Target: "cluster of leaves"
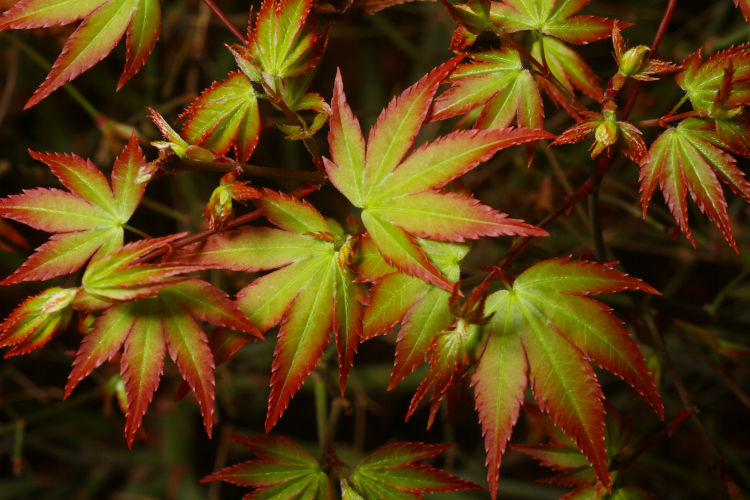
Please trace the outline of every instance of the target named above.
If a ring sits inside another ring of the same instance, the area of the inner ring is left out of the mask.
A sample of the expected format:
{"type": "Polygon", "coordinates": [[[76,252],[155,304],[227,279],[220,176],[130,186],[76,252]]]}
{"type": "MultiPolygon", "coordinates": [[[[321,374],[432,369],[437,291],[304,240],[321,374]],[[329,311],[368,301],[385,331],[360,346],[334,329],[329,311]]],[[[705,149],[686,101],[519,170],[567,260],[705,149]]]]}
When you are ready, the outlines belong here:
{"type": "MultiPolygon", "coordinates": [[[[475,0],[446,7],[458,26],[451,44],[457,55],[435,68],[389,102],[366,137],[345,95],[343,77],[337,72],[330,102],[308,90],[328,40],[312,15],[313,0],[264,0],[242,43],[228,47],[239,69],[203,91],[178,117],[179,133],[154,109],[150,115],[165,139],[155,142],[160,158],[147,162],[134,133],[114,163],[110,182],[92,162],[70,154],[31,153],[69,190],[38,188],[0,199],[0,216],[54,234],[0,285],[51,279],[80,272],[79,287],[53,287],[27,299],[0,325],[0,347],[9,348],[5,357],[32,352],[68,328],[75,313],[82,337],[65,390],[65,398],[102,363],[118,360],[125,388],[126,440],[131,447],[160,380],[167,350],[184,381],[179,392],[194,391],[209,435],[214,424],[214,368],[247,342],[279,327],[273,358],[265,430],[270,433],[318,363],[333,335],[338,361],[338,390],[343,398],[359,344],[398,328],[390,390],[425,362],[430,365],[405,414],[408,420],[426,398],[429,402],[428,428],[445,401],[453,409],[458,389],[470,384],[484,439],[490,496],[497,497],[500,463],[529,391],[539,409],[557,426],[552,445],[518,448],[565,473],[557,482],[578,487],[575,498],[597,498],[612,492],[611,457],[623,447],[614,422],[606,438],[604,396],[591,363],[623,379],[664,419],[664,405],[637,342],[608,306],[590,296],[629,291],[660,292],[607,263],[561,257],[539,261],[512,279],[503,260],[464,297],[462,263],[473,240],[503,236],[544,237],[548,232],[480,202],[458,180],[505,148],[525,144],[530,165],[539,140],[555,139],[552,145],[572,144],[593,136],[592,158],[601,155],[599,176],[617,151],[639,164],[643,215],[658,184],[680,229],[694,244],[687,218],[687,192],[737,251],[720,180],[750,202],[750,186],[732,155],[749,157],[750,46],[738,46],[704,60],[699,49],[679,65],[650,58],[647,46],[626,47],[619,21],[579,14],[589,0],[475,0]],[[302,198],[321,186],[289,193],[251,187],[244,174],[262,133],[259,100],[266,100],[285,117],[276,123],[287,139],[303,141],[319,174],[357,210],[344,226],[302,198]],[[181,233],[150,238],[128,225],[151,178],[174,173],[173,165],[207,166],[226,172],[203,210],[210,230],[195,237],[181,233]],[[653,124],[668,128],[647,147],[640,129],[651,124],[630,122],[616,102],[627,78],[647,82],[674,71],[685,98],[653,124]],[[573,46],[611,38],[618,69],[605,88],[573,46]],[[194,274],[213,268],[254,274],[234,299],[194,274]],[[558,136],[544,130],[544,95],[577,122],[558,136]],[[416,146],[417,137],[427,122],[461,117],[455,130],[416,146]],[[232,202],[252,202],[258,210],[235,219],[232,202]],[[328,124],[327,156],[320,153],[315,134],[328,124]],[[492,49],[473,45],[486,30],[496,38],[492,49]],[[513,37],[524,31],[534,35],[527,48],[513,37]],[[489,281],[497,276],[504,288],[488,294],[489,281]],[[126,228],[143,237],[125,245],[126,228]],[[601,108],[593,111],[582,103],[581,94],[601,108]],[[273,226],[246,224],[261,216],[273,226]],[[693,110],[676,114],[688,100],[693,110]]],[[[258,457],[206,477],[256,488],[247,498],[334,498],[334,478],[344,499],[421,498],[423,493],[476,488],[474,484],[418,462],[440,455],[448,446],[401,442],[383,446],[351,468],[329,450],[317,459],[291,439],[267,436],[234,438],[258,457]]],[[[0,17],[0,29],[22,29],[81,21],[45,81],[26,105],[31,107],[107,55],[127,31],[127,59],[120,86],[141,68],[159,35],[160,9],[156,0],[22,0],[0,17]]],[[[17,248],[27,244],[13,228],[0,221],[0,235],[17,248]]]]}

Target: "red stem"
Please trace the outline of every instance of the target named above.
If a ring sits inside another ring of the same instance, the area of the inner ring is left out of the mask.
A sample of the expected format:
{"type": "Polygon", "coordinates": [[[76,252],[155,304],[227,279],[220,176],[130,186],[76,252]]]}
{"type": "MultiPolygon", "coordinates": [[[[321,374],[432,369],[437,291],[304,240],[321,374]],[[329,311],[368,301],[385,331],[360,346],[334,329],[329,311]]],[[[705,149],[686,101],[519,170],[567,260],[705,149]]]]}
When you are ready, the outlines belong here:
{"type": "Polygon", "coordinates": [[[247,44],[247,40],[244,35],[231,21],[228,17],[214,1],[215,0],[203,0],[204,4],[208,6],[217,17],[227,28],[240,42],[241,44],[245,45],[247,44]]]}
{"type": "Polygon", "coordinates": [[[650,127],[657,126],[666,127],[667,124],[684,119],[700,115],[697,111],[693,110],[674,115],[669,115],[653,119],[645,120],[636,122],[637,127],[650,127]]]}
{"type": "MultiPolygon", "coordinates": [[[[669,0],[668,4],[665,10],[651,46],[648,56],[648,60],[655,55],[659,48],[666,32],[667,27],[670,21],[676,6],[678,0],[669,0]]],[[[622,113],[622,120],[626,120],[635,104],[642,86],[642,81],[637,81],[622,113]]]]}

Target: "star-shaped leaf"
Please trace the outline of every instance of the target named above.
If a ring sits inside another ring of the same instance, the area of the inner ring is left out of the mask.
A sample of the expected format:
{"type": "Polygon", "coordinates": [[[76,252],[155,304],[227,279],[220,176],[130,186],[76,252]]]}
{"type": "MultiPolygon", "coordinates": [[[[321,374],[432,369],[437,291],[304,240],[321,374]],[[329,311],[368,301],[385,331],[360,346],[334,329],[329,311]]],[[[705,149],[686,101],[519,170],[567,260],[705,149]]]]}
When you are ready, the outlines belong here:
{"type": "Polygon", "coordinates": [[[79,20],[83,20],[67,41],[46,79],[24,106],[28,108],[35,105],[61,86],[79,75],[107,56],[127,33],[127,47],[125,67],[118,83],[118,89],[128,81],[142,66],[152,50],[160,31],[161,21],[161,12],[158,0],[21,0],[0,16],[0,31],[7,29],[27,29],[69,24],[79,20]]]}
{"type": "Polygon", "coordinates": [[[573,16],[588,4],[590,0],[503,0],[503,2],[493,2],[491,13],[491,20],[496,24],[509,33],[525,30],[529,30],[558,38],[574,44],[583,44],[603,39],[610,36],[613,21],[609,19],[586,15],[573,16]]]}
{"type": "Polygon", "coordinates": [[[359,123],[346,102],[341,77],[337,75],[334,91],[329,139],[331,159],[324,158],[326,171],[332,183],[357,207],[362,208],[362,222],[384,259],[402,272],[449,290],[453,285],[428,258],[414,241],[415,236],[432,239],[459,242],[484,236],[513,235],[546,235],[544,231],[502,214],[472,198],[461,194],[439,192],[440,188],[488,159],[498,150],[514,145],[550,137],[549,133],[539,130],[518,129],[457,131],[424,145],[407,155],[421,126],[425,120],[438,85],[459,62],[456,58],[432,71],[391,101],[370,131],[366,147],[359,123]]]}
{"type": "Polygon", "coordinates": [[[111,359],[122,350],[119,367],[124,380],[128,400],[125,433],[129,447],[133,443],[136,432],[159,384],[167,351],[176,364],[181,375],[195,393],[201,409],[204,425],[210,436],[213,424],[214,374],[214,359],[205,333],[198,320],[260,336],[260,332],[242,313],[224,292],[201,280],[189,279],[159,290],[157,297],[113,303],[95,321],[91,330],[84,338],[74,360],[65,391],[65,397],[69,396],[78,383],[104,362],[111,359]]]}
{"type": "Polygon", "coordinates": [[[601,483],[607,487],[610,483],[604,440],[603,396],[590,361],[622,378],[642,395],[659,415],[663,415],[663,406],[642,354],[621,323],[603,304],[586,296],[630,290],[658,293],[648,285],[602,264],[553,259],[536,264],[520,275],[509,289],[496,292],[487,299],[485,313],[494,314],[488,325],[488,341],[472,378],[487,454],[488,480],[492,497],[496,498],[500,461],[520,410],[528,383],[539,406],[576,443],[593,467],[601,483]]]}
{"type": "MultiPolygon", "coordinates": [[[[359,463],[353,470],[347,481],[349,487],[365,500],[393,499],[404,500],[421,500],[424,493],[480,489],[476,484],[451,475],[441,470],[428,465],[416,463],[438,455],[451,448],[450,444],[431,445],[412,442],[400,442],[383,446],[377,449],[359,463]]],[[[347,494],[346,489],[343,494],[347,494]]]]}
{"type": "Polygon", "coordinates": [[[230,466],[203,478],[200,482],[223,481],[242,486],[254,488],[253,492],[242,498],[248,499],[323,500],[333,500],[333,496],[326,473],[322,469],[320,463],[308,452],[293,440],[282,436],[251,436],[232,435],[232,440],[253,452],[257,458],[230,466]]]}
{"type": "Polygon", "coordinates": [[[670,128],[661,134],[651,146],[648,159],[642,164],[640,174],[642,208],[645,215],[651,197],[658,183],[666,201],[680,228],[691,243],[695,245],[688,222],[687,193],[695,201],[702,212],[718,226],[727,242],[738,251],[730,225],[726,201],[719,180],[729,185],[732,190],[750,203],[750,184],[735,163],[735,159],[716,145],[722,143],[710,121],[694,118],[681,121],[677,127],[670,128]]]}
{"type": "Polygon", "coordinates": [[[101,255],[121,246],[123,242],[123,227],[137,207],[143,195],[145,185],[136,183],[139,169],[146,162],[134,135],[116,160],[112,171],[111,188],[104,175],[90,162],[75,155],[40,153],[31,152],[32,157],[47,164],[55,176],[68,188],[69,192],[54,188],[38,188],[0,199],[0,215],[53,234],[49,241],[38,248],[19,269],[3,280],[0,284],[11,284],[32,280],[44,280],[75,272],[94,254],[101,255]]]}
{"type": "Polygon", "coordinates": [[[255,272],[279,269],[257,279],[238,293],[238,305],[263,332],[281,323],[272,367],[271,388],[266,424],[267,431],[273,427],[284,412],[290,400],[313,369],[328,342],[330,331],[335,332],[340,368],[339,382],[342,393],[360,336],[363,294],[347,264],[351,241],[333,221],[327,220],[309,204],[286,195],[266,190],[257,204],[267,218],[281,229],[250,227],[213,236],[197,254],[189,258],[200,264],[236,270],[255,272]]]}

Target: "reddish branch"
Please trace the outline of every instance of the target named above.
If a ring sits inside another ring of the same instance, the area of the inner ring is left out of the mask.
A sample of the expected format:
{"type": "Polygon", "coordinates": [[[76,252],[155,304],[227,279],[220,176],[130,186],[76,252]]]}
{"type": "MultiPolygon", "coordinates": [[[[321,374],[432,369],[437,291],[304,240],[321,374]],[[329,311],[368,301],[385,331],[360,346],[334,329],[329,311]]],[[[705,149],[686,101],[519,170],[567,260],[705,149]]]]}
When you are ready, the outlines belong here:
{"type": "Polygon", "coordinates": [[[206,4],[217,17],[227,28],[240,42],[241,44],[246,45],[247,41],[245,37],[242,32],[234,25],[228,17],[216,3],[212,0],[203,0],[204,4],[206,4]]]}

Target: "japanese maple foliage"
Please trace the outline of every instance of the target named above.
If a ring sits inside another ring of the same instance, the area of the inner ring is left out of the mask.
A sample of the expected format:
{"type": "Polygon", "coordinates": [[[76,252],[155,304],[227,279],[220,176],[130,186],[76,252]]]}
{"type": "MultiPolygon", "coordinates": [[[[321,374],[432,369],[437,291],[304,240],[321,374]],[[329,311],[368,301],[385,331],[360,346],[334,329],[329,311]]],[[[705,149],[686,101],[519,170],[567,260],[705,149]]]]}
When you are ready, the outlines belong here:
{"type": "MultiPolygon", "coordinates": [[[[657,54],[676,4],[669,2],[651,46],[626,42],[626,21],[589,15],[590,0],[471,0],[442,4],[454,32],[443,48],[455,51],[370,110],[351,98],[356,81],[337,60],[321,65],[329,41],[347,16],[375,12],[398,1],[341,3],[306,0],[265,0],[250,14],[246,38],[213,0],[203,2],[238,39],[223,55],[233,68],[211,76],[212,85],[178,102],[182,112],[162,103],[143,109],[163,137],[144,152],[146,132],[135,119],[126,145],[114,160],[109,178],[93,162],[74,154],[28,152],[64,187],[34,187],[0,199],[0,228],[0,250],[23,254],[33,239],[10,224],[17,222],[52,235],[0,284],[56,280],[27,294],[0,325],[0,346],[9,358],[75,338],[66,355],[73,364],[62,396],[67,399],[80,384],[99,384],[111,395],[112,382],[100,383],[93,371],[114,369],[127,446],[132,447],[165,373],[165,356],[173,360],[178,399],[193,391],[209,438],[217,422],[232,419],[238,412],[215,412],[218,365],[271,336],[264,436],[231,436],[256,456],[203,478],[253,488],[244,499],[415,500],[434,492],[457,492],[481,487],[450,472],[455,461],[469,463],[468,448],[445,458],[445,470],[427,463],[452,448],[447,443],[387,442],[367,455],[360,434],[350,446],[336,427],[354,409],[358,433],[366,410],[384,411],[374,391],[410,387],[411,401],[398,409],[405,419],[426,417],[426,427],[449,422],[463,406],[480,428],[489,497],[501,496],[500,466],[509,445],[559,472],[550,482],[576,488],[564,498],[636,498],[645,492],[620,482],[625,469],[613,457],[628,453],[629,429],[614,409],[608,410],[595,366],[623,380],[654,411],[661,435],[672,431],[688,414],[668,415],[659,392],[659,363],[642,354],[640,330],[650,331],[656,354],[674,371],[653,316],[662,299],[657,288],[627,274],[612,257],[599,206],[610,186],[601,180],[622,170],[632,177],[621,184],[611,210],[645,216],[658,187],[677,227],[695,247],[704,234],[689,223],[688,194],[737,254],[747,245],[721,184],[749,203],[750,187],[740,159],[750,157],[750,44],[735,46],[704,56],[700,47],[679,63],[657,54]],[[197,208],[186,201],[202,228],[192,228],[161,200],[144,198],[147,185],[162,177],[193,176],[198,169],[216,176],[197,208]],[[630,117],[641,88],[661,80],[680,95],[660,116],[644,120],[630,117]],[[568,195],[562,197],[553,189],[507,197],[520,183],[501,177],[511,170],[527,185],[549,175],[534,154],[539,145],[568,195]],[[357,353],[381,341],[387,346],[389,377],[360,377],[357,353]],[[180,219],[172,235],[137,228],[140,205],[180,219]],[[522,411],[550,438],[545,444],[508,444],[522,411]],[[283,419],[316,427],[318,444],[269,434],[283,419]],[[564,225],[585,238],[575,245],[569,236],[547,243],[563,230],[551,223],[575,210],[591,229],[564,225]],[[316,408],[300,420],[287,416],[294,397],[312,385],[316,408]],[[287,150],[262,151],[274,133],[279,140],[298,141],[310,155],[305,163],[287,150]],[[579,46],[600,42],[613,71],[601,71],[579,46]],[[590,155],[572,160],[563,148],[586,140],[590,155]],[[536,244],[521,268],[513,267],[532,239],[536,244]],[[366,136],[360,123],[372,109],[374,121],[366,136]],[[269,156],[284,164],[272,167],[253,164],[269,156]],[[555,206],[534,225],[531,204],[541,212],[555,206]],[[576,191],[569,183],[583,174],[589,177],[576,191]],[[329,25],[320,25],[317,12],[329,13],[329,25]],[[593,298],[630,291],[629,298],[593,298]],[[588,197],[588,214],[576,205],[588,197]]],[[[118,88],[140,70],[160,35],[161,7],[159,0],[21,0],[1,14],[0,30],[42,28],[78,22],[47,77],[25,106],[31,107],[105,58],[126,35],[125,65],[118,88]]],[[[711,318],[743,274],[711,303],[711,318]]],[[[750,3],[734,0],[744,17],[750,19],[750,3]]],[[[683,404],[692,406],[679,380],[674,380],[683,404]]],[[[669,230],[665,209],[653,226],[669,230]]],[[[747,351],[716,342],[733,355],[747,351]]],[[[405,43],[396,28],[389,27],[392,38],[405,43]]],[[[231,362],[220,373],[234,374],[231,362]]]]}

